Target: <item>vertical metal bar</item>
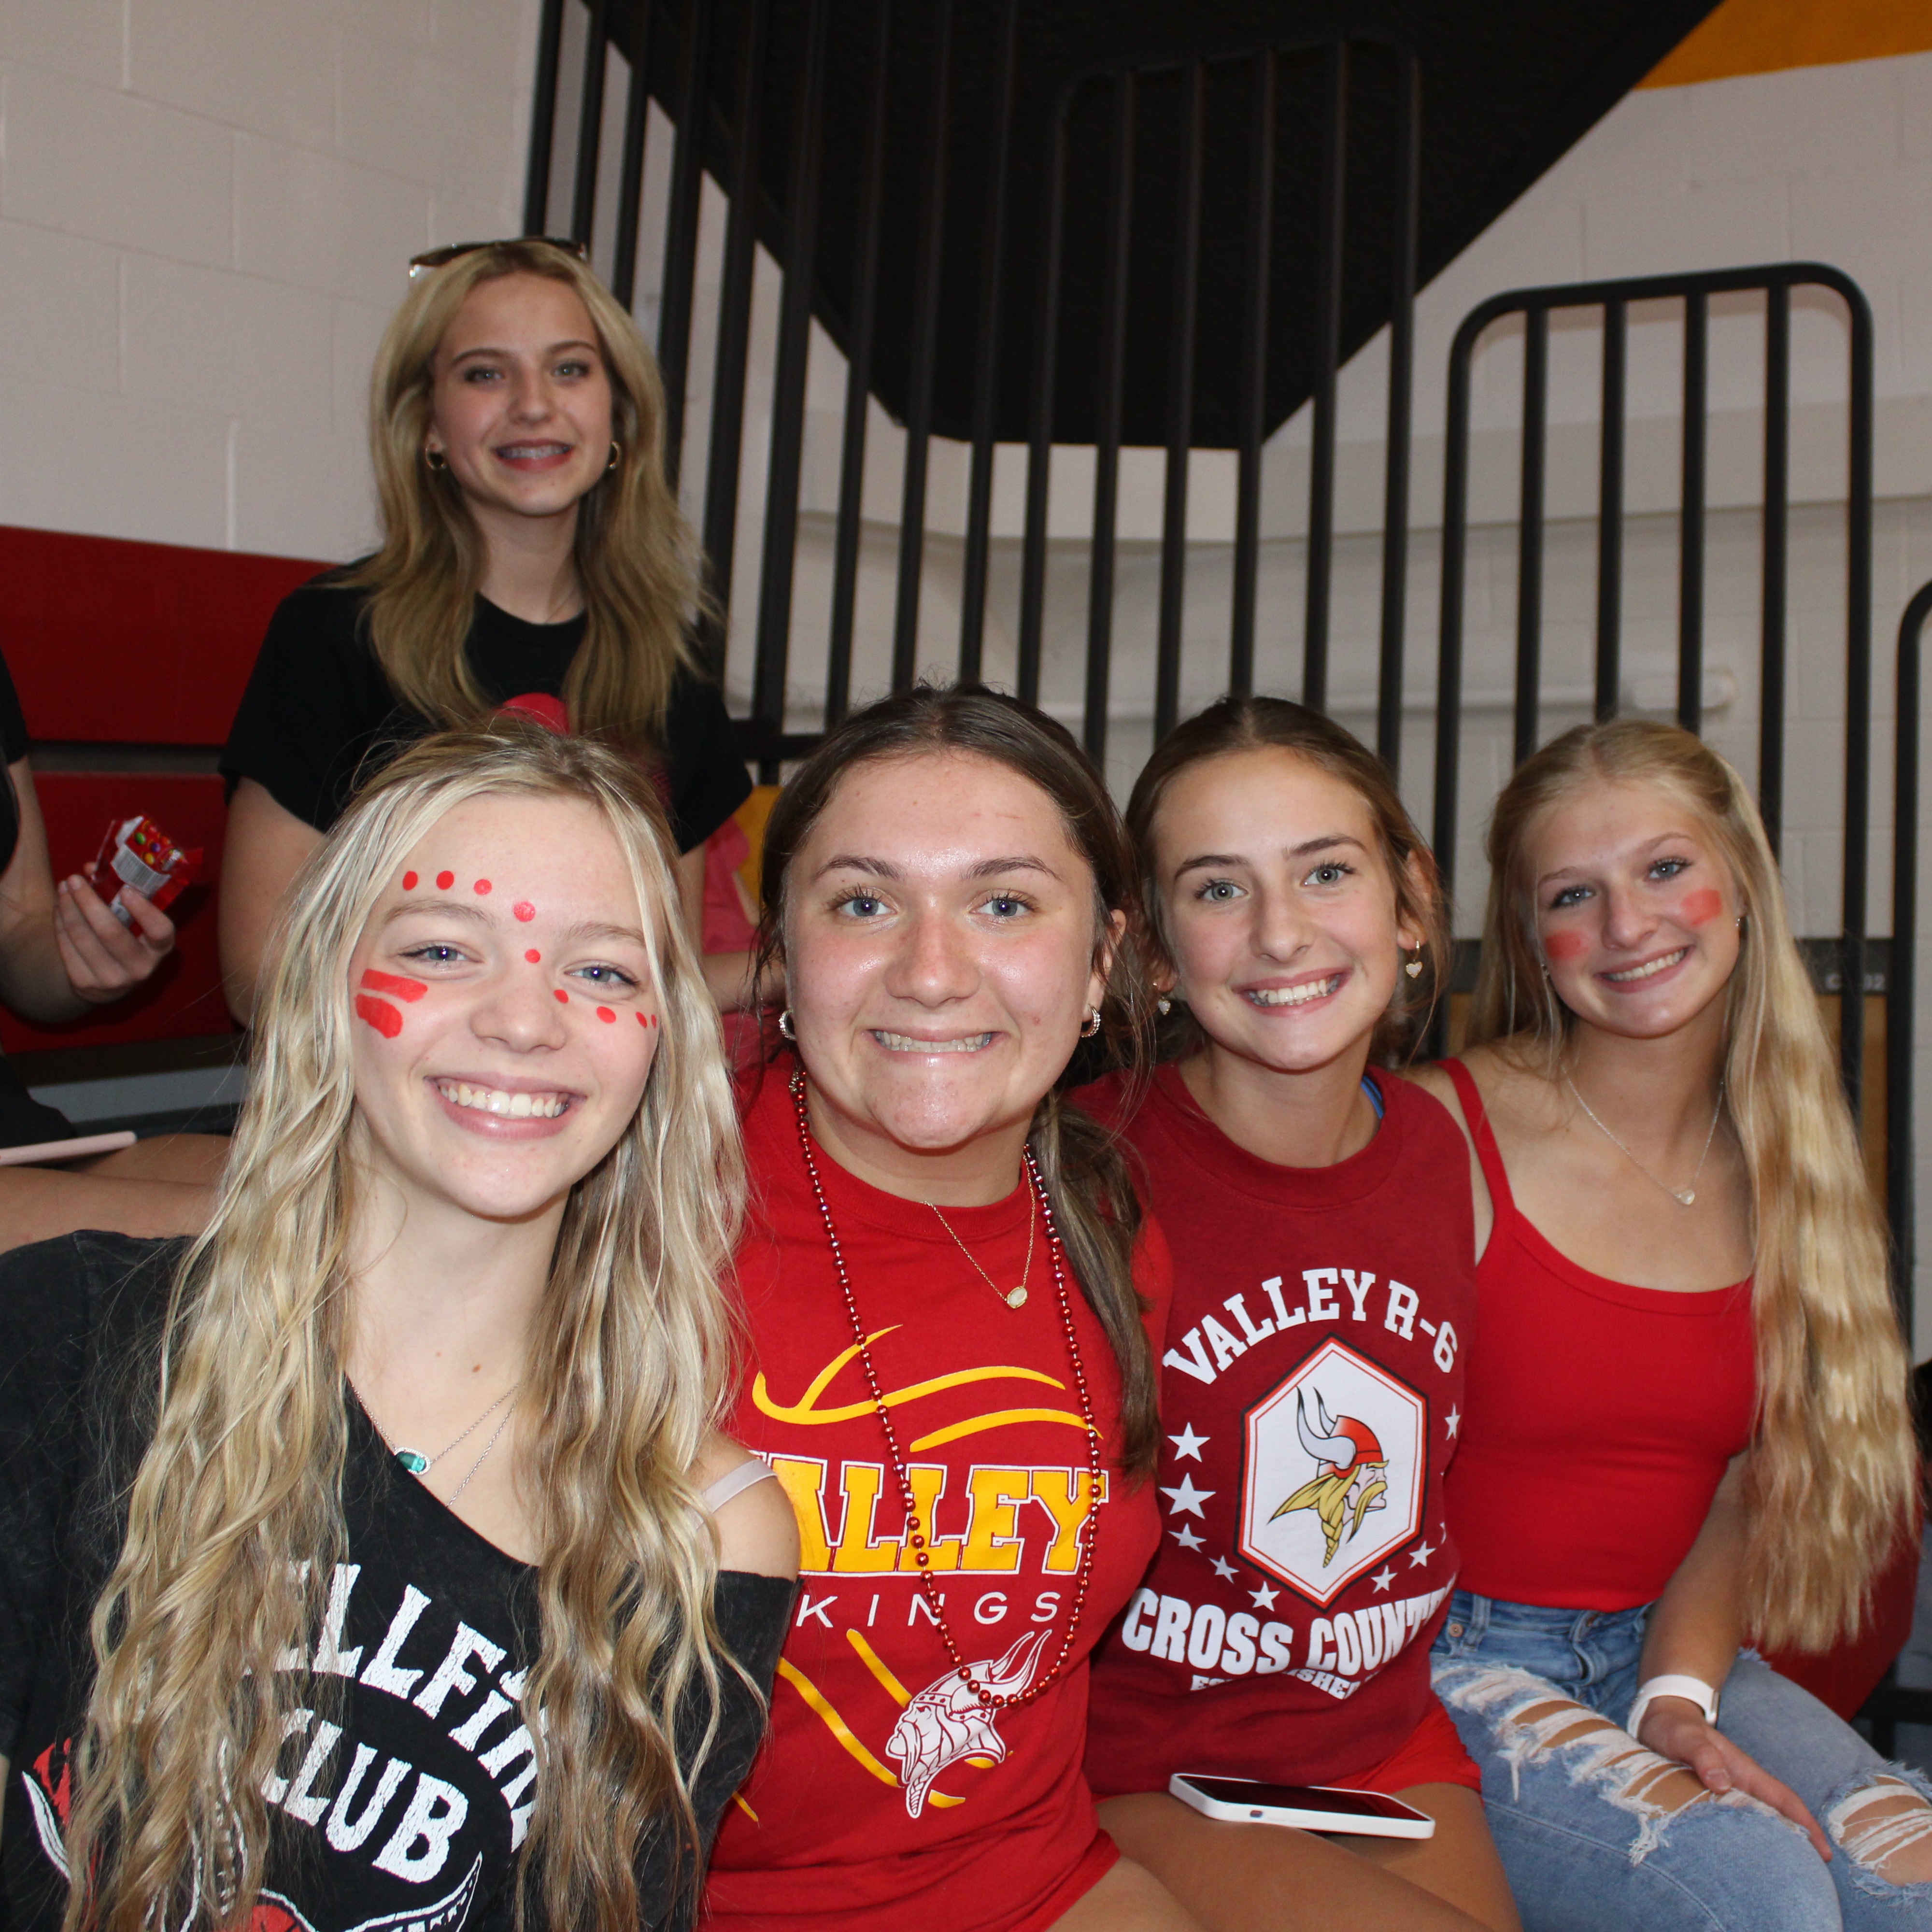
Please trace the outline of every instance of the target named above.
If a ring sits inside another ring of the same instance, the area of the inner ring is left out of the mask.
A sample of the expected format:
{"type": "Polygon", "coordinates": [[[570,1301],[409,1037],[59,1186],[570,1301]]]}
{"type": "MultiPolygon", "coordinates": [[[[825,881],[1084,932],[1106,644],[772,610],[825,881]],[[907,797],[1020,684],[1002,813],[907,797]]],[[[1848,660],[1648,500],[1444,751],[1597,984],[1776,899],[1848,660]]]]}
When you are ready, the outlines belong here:
{"type": "Polygon", "coordinates": [[[1758,790],[1760,808],[1773,856],[1780,856],[1785,742],[1790,376],[1790,284],[1775,280],[1767,290],[1763,505],[1761,540],[1761,626],[1760,720],[1758,790]]]}
{"type": "Polygon", "coordinates": [[[853,310],[847,345],[848,376],[842,436],[839,494],[836,527],[824,721],[828,730],[842,720],[849,706],[871,370],[875,328],[884,149],[887,122],[892,0],[878,0],[860,184],[853,310]]]}
{"type": "Polygon", "coordinates": [[[1328,43],[1324,57],[1324,106],[1322,170],[1318,193],[1309,516],[1306,545],[1302,701],[1314,709],[1326,709],[1332,560],[1336,424],[1336,377],[1339,364],[1345,255],[1349,63],[1347,43],[1338,38],[1328,43]]]}
{"type": "Polygon", "coordinates": [[[540,234],[546,229],[563,23],[563,0],[544,0],[539,22],[533,90],[532,113],[524,211],[524,230],[526,234],[540,234]]]}
{"type": "Polygon", "coordinates": [[[1612,298],[1604,304],[1602,353],[1594,717],[1600,723],[1616,716],[1621,702],[1621,632],[1626,428],[1627,305],[1622,298],[1612,298]]]}
{"type": "Polygon", "coordinates": [[[1175,238],[1169,342],[1168,432],[1166,457],[1154,740],[1157,745],[1178,722],[1185,595],[1186,530],[1196,337],[1203,152],[1207,71],[1203,62],[1191,62],[1183,74],[1184,105],[1177,184],[1175,238]]]}
{"type": "Polygon", "coordinates": [[[1453,342],[1449,357],[1445,430],[1432,842],[1436,863],[1445,892],[1454,879],[1460,764],[1467,528],[1471,362],[1474,340],[1480,333],[1479,311],[1465,320],[1453,342]]]}
{"type": "Polygon", "coordinates": [[[1018,0],[1000,0],[999,77],[990,148],[987,216],[982,246],[974,377],[974,410],[962,586],[958,675],[962,681],[976,681],[981,676],[989,560],[1006,218],[1012,123],[1017,80],[1018,0]]]}
{"type": "MultiPolygon", "coordinates": [[[[806,0],[805,52],[797,82],[787,190],[789,201],[776,368],[754,675],[752,716],[776,738],[782,735],[784,720],[806,398],[820,210],[824,78],[831,0],[806,0]]],[[[761,758],[761,782],[778,782],[778,763],[775,756],[761,758]]]]}
{"type": "Polygon", "coordinates": [[[1024,703],[1037,704],[1041,676],[1050,500],[1050,472],[1058,369],[1067,148],[1067,99],[1063,97],[1052,134],[1046,218],[1042,226],[1043,258],[1040,270],[1022,557],[1021,608],[1016,694],[1024,703]]]}
{"type": "Polygon", "coordinates": [[[1702,694],[1708,327],[1708,296],[1701,287],[1694,287],[1685,296],[1681,496],[1678,724],[1693,732],[1701,730],[1702,694]]]}
{"type": "Polygon", "coordinates": [[[1516,662],[1514,730],[1514,760],[1519,764],[1537,747],[1539,727],[1547,412],[1548,309],[1538,304],[1526,310],[1516,627],[1516,662]]]}
{"type": "Polygon", "coordinates": [[[1892,1236],[1894,1292],[1905,1335],[1910,1341],[1913,1330],[1915,1254],[1912,1091],[1920,745],[1921,652],[1924,627],[1932,608],[1932,584],[1928,584],[1912,598],[1900,622],[1898,651],[1892,937],[1886,996],[1887,1205],[1892,1236]]]}
{"type": "Polygon", "coordinates": [[[1847,526],[1847,654],[1842,950],[1841,1070],[1855,1124],[1861,1118],[1864,1028],[1864,996],[1868,867],[1871,692],[1870,648],[1873,458],[1873,325],[1869,304],[1853,284],[1844,290],[1851,322],[1847,526]]]}
{"type": "Polygon", "coordinates": [[[1250,190],[1246,262],[1250,283],[1244,319],[1238,435],[1238,490],[1228,682],[1232,693],[1247,695],[1253,686],[1262,443],[1265,416],[1268,329],[1270,307],[1277,85],[1277,56],[1271,50],[1256,55],[1250,131],[1250,190]]]}
{"type": "Polygon", "coordinates": [[[736,538],[758,193],[758,160],[766,66],[765,49],[771,0],[746,0],[739,18],[738,74],[734,93],[731,169],[712,390],[702,535],[710,571],[711,608],[703,625],[700,650],[714,675],[722,682],[727,648],[736,538]]]}
{"type": "Polygon", "coordinates": [[[616,301],[628,310],[633,304],[650,95],[650,74],[659,8],[656,0],[637,0],[636,26],[626,108],[620,186],[620,201],[611,288],[616,301]]]}
{"type": "Polygon", "coordinates": [[[698,0],[688,0],[680,11],[682,41],[672,176],[669,196],[657,352],[665,392],[664,462],[668,480],[674,491],[680,482],[686,411],[691,329],[704,161],[704,132],[708,118],[711,44],[715,9],[698,0]]]}
{"type": "Polygon", "coordinates": [[[1108,728],[1110,657],[1112,632],[1119,465],[1132,226],[1136,82],[1131,73],[1115,79],[1106,262],[1102,276],[1102,323],[1096,372],[1096,461],[1093,529],[1090,554],[1089,612],[1082,740],[1090,757],[1104,767],[1108,728]]]}
{"type": "Polygon", "coordinates": [[[592,239],[596,196],[601,152],[605,72],[608,46],[609,0],[590,0],[590,15],[585,56],[578,128],[571,235],[586,244],[592,239]]]}
{"type": "Polygon", "coordinates": [[[1397,121],[1391,260],[1390,364],[1387,417],[1382,599],[1378,689],[1377,750],[1394,775],[1400,771],[1405,665],[1409,473],[1420,152],[1420,71],[1415,55],[1406,50],[1398,52],[1397,121]]]}
{"type": "Polygon", "coordinates": [[[952,0],[932,0],[931,11],[937,51],[930,112],[930,138],[921,200],[916,279],[892,670],[892,688],[902,689],[912,682],[916,669],[920,596],[925,538],[924,522],[941,277],[950,108],[952,0]]]}

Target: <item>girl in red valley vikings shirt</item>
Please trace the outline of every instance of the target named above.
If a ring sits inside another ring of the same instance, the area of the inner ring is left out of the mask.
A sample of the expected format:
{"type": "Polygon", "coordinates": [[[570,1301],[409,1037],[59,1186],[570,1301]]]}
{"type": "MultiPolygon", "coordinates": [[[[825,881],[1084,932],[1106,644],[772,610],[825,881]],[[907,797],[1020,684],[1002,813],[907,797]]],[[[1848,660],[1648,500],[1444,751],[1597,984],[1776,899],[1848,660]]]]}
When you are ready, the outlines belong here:
{"type": "Polygon", "coordinates": [[[1430,1685],[1429,1649],[1457,1566],[1442,1519],[1442,1476],[1455,1449],[1474,1298],[1474,1226],[1467,1148],[1442,1105],[1384,1066],[1440,981],[1447,936],[1432,866],[1381,762],[1330,720],[1286,700],[1226,698],[1169,735],[1142,774],[1130,808],[1174,1051],[1147,1090],[1115,1076],[1082,1096],[1134,1143],[1175,1258],[1175,1288],[1161,1381],[1160,1555],[1095,1661],[1088,1768],[1108,1833],[1213,1932],[1380,1927],[1514,1932],[1519,1920],[1483,1814],[1479,1776],[1430,1685]],[[1429,1840],[1319,1837],[1279,1826],[1210,1821],[1166,1794],[1170,1774],[1184,1771],[1396,1794],[1436,1820],[1429,1840]]]}
{"type": "Polygon", "coordinates": [[[1154,1363],[1168,1286],[1166,1246],[1135,1199],[1126,1153],[1057,1094],[1080,1034],[1134,1038],[1149,1001],[1123,937],[1135,887],[1131,850],[1100,778],[1062,728],[1016,701],[970,687],[910,689],[854,715],[808,760],[780,796],[765,835],[764,920],[785,970],[784,1049],[763,1068],[745,1108],[754,1216],[737,1262],[756,1370],[734,1423],[785,1484],[801,1526],[802,1588],[772,1699],[770,1748],[724,1825],[710,1872],[710,1923],[734,1932],[1186,1932],[1196,1922],[1101,1832],[1084,1775],[1089,1651],[1138,1582],[1158,1541],[1154,1363]]]}

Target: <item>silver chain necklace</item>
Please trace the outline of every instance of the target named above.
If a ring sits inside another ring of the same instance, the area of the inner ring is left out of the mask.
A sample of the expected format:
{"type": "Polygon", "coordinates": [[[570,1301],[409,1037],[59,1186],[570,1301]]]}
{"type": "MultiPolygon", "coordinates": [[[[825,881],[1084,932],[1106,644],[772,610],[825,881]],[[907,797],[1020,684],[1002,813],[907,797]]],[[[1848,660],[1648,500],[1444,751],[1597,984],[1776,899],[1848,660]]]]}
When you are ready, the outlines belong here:
{"type": "MultiPolygon", "coordinates": [[[[514,1396],[520,1384],[514,1384],[488,1406],[470,1425],[432,1456],[404,1445],[393,1444],[371,1416],[371,1423],[395,1461],[408,1473],[420,1479],[481,1426],[484,1421],[514,1396]]],[[[452,1504],[472,1480],[507,1428],[514,1411],[507,1410],[471,1467],[446,1502],[452,1504]]]]}
{"type": "Polygon", "coordinates": [[[1640,1160],[1599,1117],[1583,1098],[1569,1076],[1565,1076],[1565,1084],[1572,1096],[1592,1122],[1645,1176],[1682,1205],[1688,1208],[1696,1201],[1696,1184],[1706,1163],[1724,1104],[1724,1084],[1721,1078],[1710,1124],[1700,1156],[1689,1184],[1681,1189],[1672,1187],[1640,1160]]]}

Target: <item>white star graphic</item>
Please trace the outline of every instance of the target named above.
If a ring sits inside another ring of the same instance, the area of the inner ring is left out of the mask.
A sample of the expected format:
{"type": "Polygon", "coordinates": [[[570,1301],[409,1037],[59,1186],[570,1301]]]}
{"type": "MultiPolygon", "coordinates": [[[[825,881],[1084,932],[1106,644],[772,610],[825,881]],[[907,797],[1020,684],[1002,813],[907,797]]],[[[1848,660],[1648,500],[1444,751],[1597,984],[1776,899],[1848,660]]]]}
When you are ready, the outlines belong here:
{"type": "Polygon", "coordinates": [[[1237,1574],[1235,1569],[1224,1558],[1216,1557],[1213,1566],[1218,1576],[1225,1580],[1233,1580],[1237,1574]]]}
{"type": "Polygon", "coordinates": [[[1204,1540],[1193,1532],[1189,1526],[1184,1525],[1179,1529],[1171,1532],[1182,1546],[1190,1550],[1197,1550],[1204,1546],[1204,1540]]]}
{"type": "Polygon", "coordinates": [[[1426,1540],[1410,1552],[1409,1559],[1412,1567],[1422,1567],[1426,1565],[1435,1552],[1434,1547],[1426,1540]]]}
{"type": "Polygon", "coordinates": [[[1204,1521],[1204,1514],[1200,1505],[1216,1492],[1196,1490],[1190,1474],[1184,1474],[1178,1487],[1162,1487],[1161,1492],[1172,1498],[1170,1514],[1189,1514],[1204,1521]]]}
{"type": "Polygon", "coordinates": [[[1387,1591],[1394,1580],[1394,1572],[1385,1563],[1384,1567],[1370,1579],[1378,1592],[1387,1591]]]}
{"type": "Polygon", "coordinates": [[[1448,1434],[1452,1439],[1456,1438],[1461,1418],[1458,1411],[1454,1406],[1444,1419],[1448,1434]]]}
{"type": "Polygon", "coordinates": [[[1258,1607],[1271,1609],[1274,1605],[1278,1593],[1274,1588],[1264,1582],[1251,1592],[1251,1601],[1258,1607]]]}
{"type": "Polygon", "coordinates": [[[1196,1434],[1190,1423],[1185,1425],[1181,1435],[1167,1438],[1173,1444],[1177,1458],[1193,1460],[1198,1462],[1202,1460],[1198,1450],[1210,1440],[1206,1436],[1196,1434]]]}

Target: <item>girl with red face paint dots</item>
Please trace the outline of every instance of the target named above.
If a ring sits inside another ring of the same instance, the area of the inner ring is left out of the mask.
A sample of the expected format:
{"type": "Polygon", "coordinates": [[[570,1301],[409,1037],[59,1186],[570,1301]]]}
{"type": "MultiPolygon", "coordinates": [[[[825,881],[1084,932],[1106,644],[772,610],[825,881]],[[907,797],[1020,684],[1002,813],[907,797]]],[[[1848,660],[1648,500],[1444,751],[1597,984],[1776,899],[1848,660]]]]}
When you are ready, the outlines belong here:
{"type": "Polygon", "coordinates": [[[742,1165],[713,1004],[682,926],[662,808],[632,763],[588,741],[512,727],[430,740],[402,754],[350,810],[306,868],[263,985],[247,1102],[208,1234],[194,1244],[88,1234],[19,1250],[0,1263],[0,1775],[8,1778],[0,1868],[7,1922],[27,1932],[85,1926],[475,1924],[622,1932],[692,1926],[710,1835],[752,1760],[794,1594],[796,1528],[767,1467],[718,1430],[733,1372],[734,1327],[719,1284],[738,1229],[742,1165]]]}
{"type": "Polygon", "coordinates": [[[1822,1651],[1858,1628],[1868,1591],[1907,1521],[1917,1478],[1886,1246],[1815,997],[1790,932],[1776,866],[1746,787],[1724,759],[1676,727],[1628,718],[1568,731],[1525,761],[1495,807],[1482,964],[1464,1054],[1422,1076],[1468,1133],[1483,1235],[1479,1324],[1447,1516],[1464,1564],[1435,1656],[1436,1685],[1483,1773],[1492,1825],[1526,1919],[1580,1929],[1807,1932],[1932,1926],[1932,1786],[1880,1758],[1847,1725],[1742,1644],[1822,1651]]]}

